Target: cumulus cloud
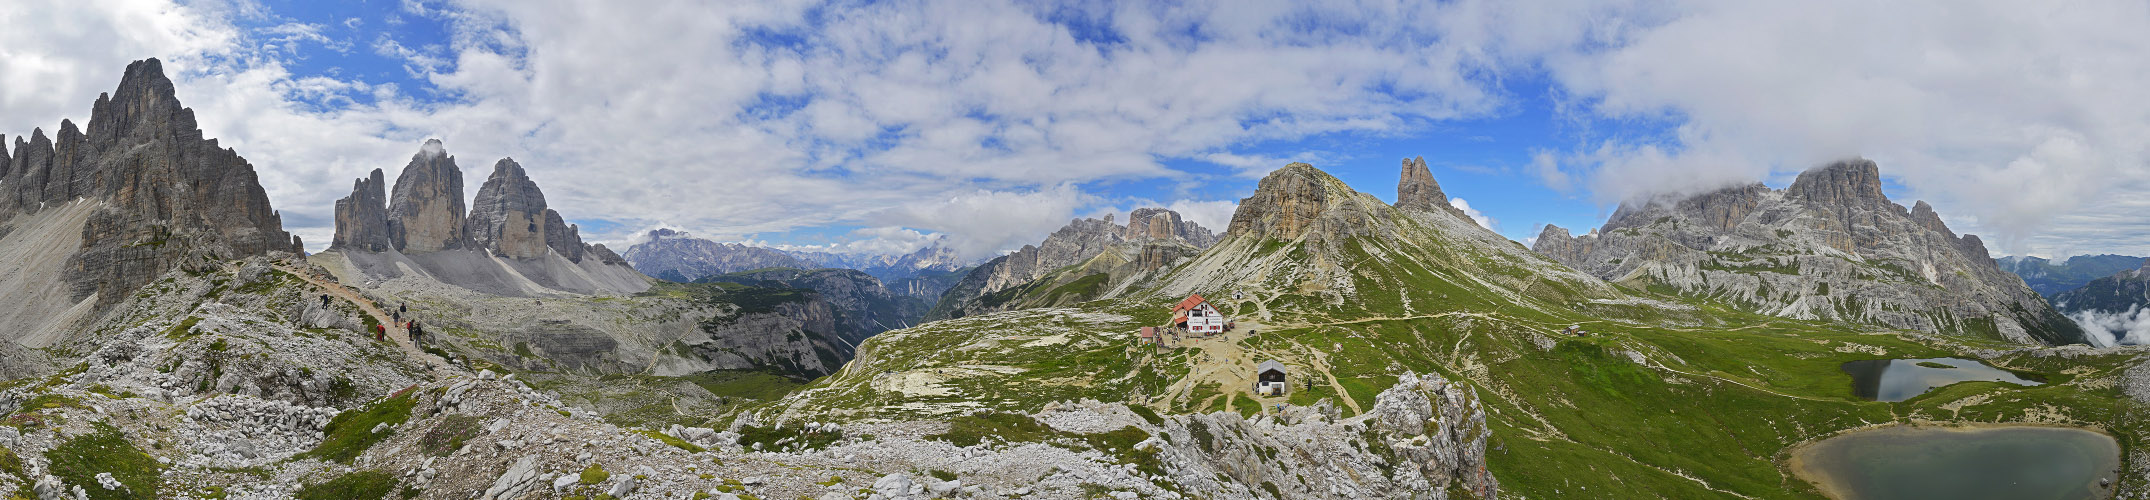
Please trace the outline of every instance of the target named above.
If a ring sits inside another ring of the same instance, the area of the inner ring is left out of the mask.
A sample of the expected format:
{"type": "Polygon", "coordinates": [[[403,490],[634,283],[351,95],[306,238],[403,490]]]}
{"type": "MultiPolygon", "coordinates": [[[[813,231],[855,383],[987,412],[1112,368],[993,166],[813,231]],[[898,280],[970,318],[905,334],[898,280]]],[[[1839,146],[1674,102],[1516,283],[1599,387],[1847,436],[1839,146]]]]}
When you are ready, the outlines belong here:
{"type": "Polygon", "coordinates": [[[2137,306],[2121,312],[2111,312],[2091,310],[2079,311],[2070,315],[2085,331],[2090,341],[2098,347],[2109,347],[2117,345],[2141,345],[2150,342],[2150,309],[2137,306]]]}
{"type": "Polygon", "coordinates": [[[1076,210],[1095,201],[1093,197],[1066,183],[1048,189],[1029,191],[1004,191],[978,190],[953,196],[943,200],[913,202],[871,215],[868,220],[893,226],[919,228],[950,235],[944,244],[966,259],[976,259],[1012,250],[1028,243],[1034,243],[1071,221],[1076,210]]]}
{"type": "Polygon", "coordinates": [[[1450,205],[1460,210],[1472,220],[1480,226],[1490,230],[1494,230],[1496,221],[1492,218],[1477,210],[1472,208],[1466,200],[1461,198],[1451,198],[1449,201],[1450,205]]]}
{"type": "Polygon", "coordinates": [[[1215,233],[1223,233],[1227,228],[1238,207],[1238,202],[1233,200],[1176,200],[1163,206],[1180,214],[1184,220],[1191,221],[1215,233]]]}
{"type": "MultiPolygon", "coordinates": [[[[176,4],[163,0],[37,1],[0,5],[1,18],[30,20],[0,34],[0,112],[7,130],[54,126],[62,116],[78,116],[127,61],[146,56],[164,57],[206,130],[254,161],[277,206],[308,241],[327,242],[329,213],[342,185],[376,167],[394,173],[424,137],[441,137],[473,166],[510,154],[522,162],[564,215],[630,229],[665,220],[722,234],[748,235],[836,224],[881,225],[880,220],[952,199],[992,199],[977,193],[1049,193],[1056,201],[1080,197],[1068,183],[1178,175],[1162,159],[1220,162],[1251,176],[1307,155],[1272,158],[1233,152],[1239,145],[1345,132],[1389,134],[1497,110],[1501,96],[1470,50],[1425,33],[1442,6],[1378,0],[1343,6],[1280,2],[1105,3],[1080,6],[925,0],[867,3],[658,1],[623,10],[599,2],[502,0],[406,1],[383,21],[391,25],[424,18],[450,27],[446,43],[414,43],[389,36],[357,40],[369,50],[397,60],[428,89],[293,74],[284,62],[300,44],[350,49],[316,24],[282,23],[268,29],[242,30],[234,20],[274,17],[251,3],[176,4]]],[[[1052,204],[1002,209],[1051,215],[1005,217],[988,224],[905,225],[949,234],[972,252],[998,252],[1014,234],[1041,235],[1062,224],[1075,208],[1052,204]]],[[[591,234],[592,239],[620,239],[627,234],[591,234]]]]}
{"type": "MultiPolygon", "coordinates": [[[[2137,253],[2150,244],[2150,197],[2122,195],[2150,190],[2150,103],[2139,83],[2150,79],[2150,3],[2105,0],[2066,3],[1920,0],[1882,7],[1846,0],[1788,3],[1669,1],[1284,1],[1104,2],[1077,6],[937,0],[862,3],[652,1],[630,9],[570,0],[407,1],[383,23],[432,20],[449,26],[445,43],[359,37],[366,49],[398,60],[427,89],[291,72],[294,46],[350,50],[342,29],[278,21],[250,31],[233,20],[274,17],[253,2],[176,4],[168,0],[0,1],[0,96],[0,130],[15,135],[77,117],[131,59],[161,56],[206,130],[252,160],[291,230],[322,246],[339,188],[374,168],[398,169],[425,137],[441,137],[472,166],[511,154],[524,164],[562,214],[625,229],[668,221],[718,234],[751,235],[833,225],[914,227],[987,254],[1059,227],[1093,195],[1067,185],[1176,176],[1168,160],[1200,161],[1254,177],[1283,163],[1345,153],[1250,154],[1246,145],[1332,136],[1398,137],[1447,120],[1500,115],[1515,102],[1504,82],[1543,77],[1571,145],[1532,152],[1527,172],[1547,186],[1607,203],[1764,179],[1854,154],[1873,158],[1913,196],[1930,200],[1960,231],[1985,233],[2007,253],[2050,251],[2076,241],[2075,251],[2137,253]],[[985,224],[926,224],[938,205],[983,223],[978,207],[950,200],[1052,198],[985,224]],[[1636,123],[1662,133],[1630,133],[1636,123]]],[[[1223,225],[1229,215],[1182,210],[1192,220],[1223,225]]]]}
{"type": "MultiPolygon", "coordinates": [[[[2009,252],[2051,250],[2072,241],[2102,241],[2102,249],[2139,252],[2150,236],[2104,223],[2150,208],[2150,198],[2117,195],[2150,188],[2150,169],[2143,168],[2150,135],[2150,104],[2139,83],[2150,78],[2150,31],[2150,4],[2120,1],[2075,2],[2063,5],[1998,1],[1912,1],[1877,8],[1866,2],[1829,0],[1797,3],[1691,2],[1578,10],[1578,16],[1600,16],[1598,35],[1520,35],[1550,42],[1514,55],[1542,59],[1572,106],[1584,119],[1663,124],[1664,137],[1604,136],[1570,152],[1579,161],[1559,172],[1539,170],[1547,185],[1559,188],[1568,175],[1585,178],[1597,200],[1622,201],[1667,191],[1692,192],[1736,182],[1749,182],[1859,154],[1875,160],[1915,196],[1927,199],[1966,231],[1983,232],[2009,252]]],[[[1539,20],[1506,24],[1515,29],[1564,24],[1539,20]]]]}

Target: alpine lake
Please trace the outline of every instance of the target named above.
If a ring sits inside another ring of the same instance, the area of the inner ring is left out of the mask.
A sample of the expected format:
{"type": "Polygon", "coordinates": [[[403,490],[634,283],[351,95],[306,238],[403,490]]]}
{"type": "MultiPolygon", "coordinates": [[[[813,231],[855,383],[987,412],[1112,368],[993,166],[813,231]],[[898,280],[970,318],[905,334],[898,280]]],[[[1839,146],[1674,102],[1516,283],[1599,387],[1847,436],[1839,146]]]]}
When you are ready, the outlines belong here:
{"type": "MultiPolygon", "coordinates": [[[[2110,498],[2110,483],[2117,479],[2121,451],[2113,437],[2087,429],[2025,425],[1996,425],[1965,427],[1898,424],[1852,431],[1795,448],[1790,457],[1791,472],[1819,487],[1826,495],[1844,500],[1951,499],[1975,500],[1990,499],[2088,500],[2110,498]]],[[[2032,387],[2043,383],[1972,360],[1953,358],[1852,361],[1841,367],[1854,378],[1854,393],[1862,399],[1890,402],[1902,401],[1949,384],[1973,381],[1992,381],[2032,387]]]]}

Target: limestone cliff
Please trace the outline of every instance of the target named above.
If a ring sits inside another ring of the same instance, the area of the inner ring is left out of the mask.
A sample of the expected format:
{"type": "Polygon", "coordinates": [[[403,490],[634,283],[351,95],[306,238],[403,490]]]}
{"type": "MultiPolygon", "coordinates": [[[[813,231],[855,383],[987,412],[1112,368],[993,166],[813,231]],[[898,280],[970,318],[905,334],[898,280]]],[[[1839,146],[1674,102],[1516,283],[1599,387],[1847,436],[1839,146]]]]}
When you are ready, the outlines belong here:
{"type": "Polygon", "coordinates": [[[1934,332],[2056,344],[2083,342],[2082,331],[2052,308],[2017,277],[1998,268],[1977,236],[1954,234],[1927,203],[1920,202],[1908,210],[1885,197],[1876,164],[1859,159],[1833,163],[1802,173],[1791,186],[1778,192],[1760,184],[1737,186],[1689,197],[1623,205],[1600,230],[1574,238],[1564,229],[1548,225],[1535,244],[1535,251],[1610,281],[1718,299],[1749,310],[1791,318],[1843,321],[1934,332]]]}
{"type": "MultiPolygon", "coordinates": [[[[1,241],[0,248],[39,246],[38,254],[65,256],[61,269],[10,268],[0,287],[29,289],[70,305],[68,311],[39,309],[22,316],[32,323],[66,322],[86,317],[89,310],[103,310],[163,273],[178,268],[205,270],[227,260],[279,251],[298,252],[297,240],[284,231],[251,165],[234,151],[203,137],[192,110],[181,105],[158,60],[150,58],[129,64],[117,88],[95,100],[86,130],[65,119],[52,137],[37,129],[27,138],[16,136],[12,153],[0,153],[0,240],[15,231],[35,226],[39,235],[56,231],[80,234],[65,248],[52,248],[49,241],[1,241]]],[[[41,325],[1,324],[12,336],[40,330],[41,325]]]]}
{"type": "Polygon", "coordinates": [[[1450,204],[1449,199],[1432,175],[1422,156],[1403,160],[1395,205],[1399,209],[1409,210],[1432,211],[1438,210],[1468,219],[1468,215],[1450,204]]]}
{"type": "Polygon", "coordinates": [[[374,169],[368,177],[355,181],[352,194],[335,202],[335,235],[330,249],[351,249],[374,252],[380,252],[394,248],[394,238],[390,236],[386,203],[385,184],[382,170],[374,169]]]}
{"type": "Polygon", "coordinates": [[[405,254],[418,254],[469,247],[471,243],[465,222],[462,173],[439,139],[427,140],[400,173],[393,189],[388,209],[390,234],[397,249],[405,254]]]}

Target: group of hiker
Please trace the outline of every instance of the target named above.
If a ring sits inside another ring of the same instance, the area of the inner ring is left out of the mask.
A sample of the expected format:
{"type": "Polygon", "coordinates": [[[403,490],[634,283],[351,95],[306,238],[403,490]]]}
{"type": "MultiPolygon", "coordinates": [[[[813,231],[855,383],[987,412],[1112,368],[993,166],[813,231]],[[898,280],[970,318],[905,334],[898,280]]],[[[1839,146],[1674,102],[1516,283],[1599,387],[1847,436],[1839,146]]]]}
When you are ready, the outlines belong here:
{"type": "MultiPolygon", "coordinates": [[[[407,304],[399,304],[396,309],[390,312],[392,322],[399,328],[403,329],[407,332],[409,340],[414,344],[419,344],[424,335],[424,328],[414,319],[405,322],[403,316],[408,313],[407,304]]],[[[385,341],[387,333],[386,325],[375,324],[375,341],[385,341]]],[[[332,300],[331,296],[323,293],[320,297],[324,308],[329,306],[332,300]]]]}

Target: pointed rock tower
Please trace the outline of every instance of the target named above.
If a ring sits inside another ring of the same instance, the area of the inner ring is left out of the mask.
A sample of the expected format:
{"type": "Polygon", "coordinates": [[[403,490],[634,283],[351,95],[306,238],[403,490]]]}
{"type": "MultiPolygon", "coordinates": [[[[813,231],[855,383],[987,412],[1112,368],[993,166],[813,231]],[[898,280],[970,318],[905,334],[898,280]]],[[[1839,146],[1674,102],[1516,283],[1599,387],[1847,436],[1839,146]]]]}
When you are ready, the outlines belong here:
{"type": "Polygon", "coordinates": [[[389,233],[397,249],[407,254],[419,254],[470,247],[471,243],[464,220],[465,216],[462,175],[453,156],[448,155],[439,139],[429,139],[398,176],[389,205],[389,233]]]}
{"type": "Polygon", "coordinates": [[[1426,211],[1442,211],[1469,219],[1468,215],[1451,205],[1448,198],[1431,174],[1423,156],[1403,159],[1395,207],[1405,210],[1426,211]]]}
{"type": "Polygon", "coordinates": [[[373,252],[382,252],[394,247],[394,239],[390,236],[383,171],[375,168],[368,177],[355,181],[352,194],[335,202],[335,235],[330,249],[352,249],[373,252]]]}
{"type": "Polygon", "coordinates": [[[525,260],[543,257],[548,249],[574,262],[580,262],[588,249],[579,236],[579,227],[567,224],[557,212],[549,208],[542,192],[521,166],[511,158],[502,158],[479,190],[466,224],[475,244],[499,256],[525,260]]]}

